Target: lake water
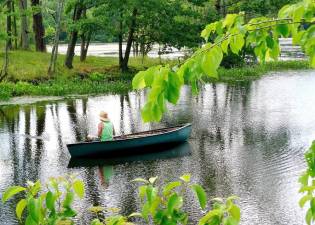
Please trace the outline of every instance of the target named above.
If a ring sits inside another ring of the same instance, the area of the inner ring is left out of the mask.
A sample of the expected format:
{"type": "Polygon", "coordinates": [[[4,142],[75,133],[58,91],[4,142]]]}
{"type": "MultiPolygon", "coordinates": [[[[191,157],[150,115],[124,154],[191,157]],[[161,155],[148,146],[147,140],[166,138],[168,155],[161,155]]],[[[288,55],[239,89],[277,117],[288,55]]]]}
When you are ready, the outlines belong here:
{"type": "MultiPolygon", "coordinates": [[[[118,207],[126,214],[137,210],[137,200],[136,185],[129,183],[133,178],[158,176],[163,180],[172,180],[184,173],[191,173],[193,182],[199,183],[205,187],[211,197],[226,197],[233,194],[241,197],[242,225],[271,225],[304,224],[304,211],[299,208],[298,177],[305,166],[303,154],[315,137],[315,97],[314,93],[315,71],[273,72],[259,80],[232,84],[207,84],[198,96],[192,96],[190,89],[184,88],[178,105],[171,107],[160,124],[142,124],[139,110],[145,101],[145,94],[132,92],[127,95],[112,95],[76,98],[19,105],[0,106],[0,193],[11,185],[23,184],[28,180],[46,180],[51,176],[57,176],[67,173],[76,173],[86,184],[87,194],[84,200],[77,203],[76,207],[80,212],[92,205],[102,205],[106,207],[118,207]],[[118,133],[128,133],[191,122],[193,126],[192,134],[188,144],[159,153],[117,159],[79,162],[71,160],[65,145],[82,140],[88,133],[94,133],[98,122],[98,114],[99,110],[107,110],[118,133]],[[100,172],[104,170],[113,175],[104,178],[100,172]],[[45,140],[30,138],[26,135],[39,136],[45,140]]],[[[0,202],[0,224],[17,224],[14,214],[13,200],[4,205],[0,202]]],[[[185,206],[191,214],[191,224],[195,224],[200,215],[192,194],[188,194],[188,201],[185,206]]],[[[85,214],[78,224],[87,224],[89,214],[85,214]]]]}

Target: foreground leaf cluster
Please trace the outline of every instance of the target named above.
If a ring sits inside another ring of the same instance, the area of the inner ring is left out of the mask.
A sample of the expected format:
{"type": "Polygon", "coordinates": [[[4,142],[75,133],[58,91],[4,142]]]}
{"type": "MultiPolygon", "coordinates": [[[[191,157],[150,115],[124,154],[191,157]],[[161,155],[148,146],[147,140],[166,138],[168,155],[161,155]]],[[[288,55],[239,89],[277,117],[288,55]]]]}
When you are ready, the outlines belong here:
{"type": "MultiPolygon", "coordinates": [[[[93,206],[88,211],[94,215],[90,223],[92,225],[132,225],[133,223],[128,221],[140,221],[146,224],[167,225],[188,224],[190,220],[189,213],[185,211],[184,204],[194,204],[189,197],[189,192],[195,196],[200,207],[202,216],[197,224],[202,225],[235,225],[239,224],[241,216],[240,208],[235,203],[237,197],[231,196],[225,200],[221,198],[216,198],[209,200],[205,191],[200,185],[192,183],[190,174],[185,174],[177,180],[165,183],[161,183],[157,176],[148,179],[138,178],[132,181],[139,184],[138,190],[139,192],[140,212],[136,212],[126,216],[119,214],[120,209],[114,208],[105,208],[101,206],[93,206]]],[[[16,206],[16,215],[21,224],[32,225],[48,225],[75,224],[75,220],[77,213],[73,206],[77,197],[83,200],[85,192],[83,181],[74,176],[70,175],[64,177],[50,178],[47,184],[43,186],[38,180],[36,183],[28,182],[26,187],[18,186],[9,187],[2,195],[2,202],[5,202],[19,193],[23,193],[23,197],[19,201],[16,206]]]]}

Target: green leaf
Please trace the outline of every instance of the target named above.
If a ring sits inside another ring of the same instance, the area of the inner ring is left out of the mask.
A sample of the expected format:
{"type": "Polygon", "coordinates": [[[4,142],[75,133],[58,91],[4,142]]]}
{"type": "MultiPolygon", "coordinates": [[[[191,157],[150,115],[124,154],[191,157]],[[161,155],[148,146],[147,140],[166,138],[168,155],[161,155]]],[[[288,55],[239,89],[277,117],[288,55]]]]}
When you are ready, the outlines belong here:
{"type": "Polygon", "coordinates": [[[142,214],[141,213],[133,212],[135,213],[131,213],[128,217],[141,217],[142,219],[142,214]]]}
{"type": "Polygon", "coordinates": [[[83,181],[79,180],[75,180],[73,183],[73,189],[75,193],[76,193],[78,197],[82,199],[83,198],[85,194],[85,190],[83,181]]]}
{"type": "Polygon", "coordinates": [[[187,183],[190,182],[191,178],[191,175],[189,174],[185,174],[181,176],[180,179],[187,183]]]}
{"type": "Polygon", "coordinates": [[[139,182],[142,183],[140,182],[148,184],[149,182],[149,181],[142,178],[137,178],[131,181],[132,182],[139,182]]]}
{"type": "Polygon", "coordinates": [[[182,207],[183,203],[183,199],[180,195],[179,197],[175,192],[169,199],[167,205],[167,207],[169,214],[173,214],[173,211],[176,209],[178,209],[182,207]]]}
{"type": "Polygon", "coordinates": [[[90,207],[89,210],[91,212],[95,214],[105,211],[105,208],[100,206],[92,206],[94,207],[90,207]]]}
{"type": "Polygon", "coordinates": [[[313,56],[311,56],[310,59],[311,60],[310,64],[312,68],[315,68],[315,55],[313,56]]]}
{"type": "Polygon", "coordinates": [[[38,224],[39,220],[39,214],[38,199],[35,199],[32,197],[28,200],[27,205],[28,211],[33,221],[37,222],[38,224]]]}
{"type": "Polygon", "coordinates": [[[306,202],[311,200],[312,199],[312,195],[306,195],[302,197],[299,202],[300,207],[303,208],[306,202]]]}
{"type": "Polygon", "coordinates": [[[153,200],[150,207],[150,211],[153,217],[154,217],[157,212],[157,208],[158,208],[161,202],[161,198],[158,196],[156,196],[153,200]]]}
{"type": "Polygon", "coordinates": [[[279,18],[286,18],[288,15],[288,10],[290,7],[290,5],[286,5],[284,6],[279,10],[278,15],[279,18]]]}
{"type": "Polygon", "coordinates": [[[143,186],[145,185],[139,187],[139,195],[140,199],[142,199],[143,200],[146,194],[146,192],[147,186],[143,186]]]}
{"type": "Polygon", "coordinates": [[[228,217],[224,219],[223,225],[238,225],[239,223],[240,222],[236,220],[236,219],[232,217],[228,217]]]}
{"type": "Polygon", "coordinates": [[[156,122],[160,121],[162,117],[162,113],[163,113],[160,106],[153,102],[148,101],[142,109],[141,113],[143,121],[146,122],[156,122]]]}
{"type": "Polygon", "coordinates": [[[156,195],[156,192],[152,185],[148,185],[150,186],[147,186],[146,190],[146,194],[147,200],[149,203],[150,204],[151,204],[156,195]]]}
{"type": "Polygon", "coordinates": [[[304,186],[308,185],[309,174],[306,172],[302,174],[299,178],[299,182],[304,186]]]}
{"type": "Polygon", "coordinates": [[[49,210],[54,211],[55,209],[55,202],[56,198],[54,194],[50,191],[48,193],[47,191],[46,200],[46,205],[49,210]]]}
{"type": "Polygon", "coordinates": [[[156,76],[162,67],[161,65],[157,65],[159,66],[154,66],[149,68],[149,70],[148,68],[144,77],[145,83],[145,84],[147,87],[151,87],[153,82],[154,82],[156,76]]]}
{"type": "Polygon", "coordinates": [[[91,221],[91,225],[104,225],[99,219],[95,219],[91,221]]]}
{"type": "Polygon", "coordinates": [[[176,73],[172,72],[169,72],[168,79],[167,87],[165,95],[166,99],[173,104],[176,104],[180,96],[180,93],[181,87],[183,84],[184,83],[182,78],[176,73]]]}
{"type": "Polygon", "coordinates": [[[287,37],[289,34],[289,28],[287,24],[278,24],[276,27],[276,31],[284,37],[287,37]]]}
{"type": "Polygon", "coordinates": [[[205,39],[205,41],[207,41],[211,33],[215,32],[217,24],[217,22],[213,22],[215,23],[212,23],[206,26],[205,28],[201,33],[201,37],[205,39]]]}
{"type": "Polygon", "coordinates": [[[227,14],[223,22],[223,27],[230,27],[234,24],[235,20],[239,15],[237,14],[227,14]]]}
{"type": "Polygon", "coordinates": [[[143,217],[145,221],[148,222],[148,216],[150,212],[150,207],[148,202],[147,202],[143,205],[141,213],[142,217],[142,219],[143,217]]]}
{"type": "Polygon", "coordinates": [[[62,204],[64,208],[71,208],[72,202],[73,204],[74,196],[74,192],[70,191],[68,191],[65,196],[65,199],[64,199],[62,204]]]}
{"type": "Polygon", "coordinates": [[[300,22],[302,19],[304,15],[305,9],[306,8],[302,5],[299,6],[294,10],[293,15],[293,21],[296,22],[300,22]]]}
{"type": "Polygon", "coordinates": [[[225,40],[221,43],[221,45],[222,51],[227,54],[228,52],[229,39],[225,40]]]}
{"type": "Polygon", "coordinates": [[[273,48],[275,43],[274,42],[273,38],[272,38],[269,36],[267,36],[266,39],[267,47],[271,49],[273,48]]]}
{"type": "Polygon", "coordinates": [[[217,46],[214,46],[209,50],[204,53],[202,58],[201,65],[203,71],[206,75],[210,77],[217,78],[217,70],[220,65],[223,58],[223,54],[221,48],[217,46]]]}
{"type": "Polygon", "coordinates": [[[223,215],[223,211],[219,209],[214,209],[216,210],[212,210],[206,213],[206,215],[202,217],[199,221],[198,225],[207,225],[211,224],[216,225],[220,225],[221,222],[219,218],[223,215]],[[211,221],[212,223],[209,222],[211,221]]]}
{"type": "Polygon", "coordinates": [[[12,197],[18,193],[26,190],[26,188],[19,186],[11,186],[13,187],[9,187],[3,194],[2,199],[3,204],[5,202],[12,197]]]}
{"type": "Polygon", "coordinates": [[[313,215],[315,215],[315,198],[312,198],[310,202],[311,210],[313,215]]]}
{"type": "Polygon", "coordinates": [[[280,54],[280,52],[279,43],[277,42],[275,42],[273,47],[270,51],[270,49],[268,49],[269,54],[272,59],[277,60],[280,54]]]}
{"type": "Polygon", "coordinates": [[[21,221],[22,214],[27,204],[27,203],[26,199],[21,199],[16,206],[16,212],[17,218],[21,221]]]}
{"type": "Polygon", "coordinates": [[[307,209],[309,210],[307,211],[305,219],[307,224],[310,225],[311,225],[312,219],[313,218],[312,211],[311,209],[307,209]]]}
{"type": "Polygon", "coordinates": [[[62,214],[63,216],[68,217],[75,217],[77,215],[76,211],[69,207],[68,209],[68,206],[62,214]]]}
{"type": "Polygon", "coordinates": [[[149,182],[152,184],[156,183],[154,182],[158,179],[157,175],[156,177],[153,177],[149,178],[149,182]]]}
{"type": "Polygon", "coordinates": [[[25,225],[38,225],[38,223],[32,219],[34,218],[31,217],[31,215],[28,215],[25,222],[25,225]]]}
{"type": "Polygon", "coordinates": [[[146,87],[146,86],[144,78],[147,72],[145,71],[141,71],[137,73],[134,77],[132,81],[132,85],[133,89],[142,89],[146,87]]]}
{"type": "Polygon", "coordinates": [[[174,188],[181,186],[183,184],[179,181],[174,181],[176,182],[171,182],[166,185],[163,190],[163,194],[164,196],[168,196],[174,188]]]}
{"type": "Polygon", "coordinates": [[[240,209],[239,207],[234,204],[232,204],[229,208],[229,210],[228,210],[232,217],[238,222],[240,221],[241,214],[240,209]]]}
{"type": "Polygon", "coordinates": [[[31,192],[34,197],[39,191],[41,187],[41,184],[39,180],[37,181],[32,185],[30,189],[31,189],[31,192]]]}
{"type": "Polygon", "coordinates": [[[202,209],[205,209],[207,202],[207,196],[204,190],[200,185],[196,184],[195,184],[191,186],[192,189],[195,193],[199,201],[199,203],[202,209]]]}
{"type": "Polygon", "coordinates": [[[242,34],[238,34],[236,35],[235,35],[231,37],[230,38],[230,47],[231,51],[235,54],[238,54],[239,52],[243,47],[245,43],[244,36],[242,34]]]}
{"type": "Polygon", "coordinates": [[[227,201],[230,201],[239,200],[239,197],[234,195],[230,196],[227,198],[227,201]]]}

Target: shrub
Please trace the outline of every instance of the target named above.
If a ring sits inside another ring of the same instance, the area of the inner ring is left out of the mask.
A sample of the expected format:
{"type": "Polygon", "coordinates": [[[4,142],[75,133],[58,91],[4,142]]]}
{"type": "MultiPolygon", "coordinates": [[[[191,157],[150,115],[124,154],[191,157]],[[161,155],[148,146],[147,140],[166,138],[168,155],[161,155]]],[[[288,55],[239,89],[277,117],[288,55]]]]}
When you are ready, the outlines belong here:
{"type": "MultiPolygon", "coordinates": [[[[132,181],[140,183],[139,190],[139,198],[141,206],[141,212],[136,212],[126,216],[120,215],[118,209],[108,209],[98,206],[91,207],[89,211],[95,215],[91,222],[92,225],[129,225],[134,224],[127,221],[137,216],[147,224],[170,225],[183,224],[187,224],[189,220],[189,214],[184,210],[183,206],[185,201],[186,192],[190,191],[194,192],[197,199],[202,210],[208,210],[199,221],[198,225],[237,225],[240,221],[240,209],[234,202],[237,197],[231,196],[225,201],[220,198],[214,198],[209,206],[206,193],[200,185],[190,183],[190,174],[185,174],[175,181],[169,182],[163,185],[157,185],[158,176],[147,179],[138,178],[132,181]],[[104,216],[110,212],[111,216],[104,216]]],[[[25,187],[19,186],[14,186],[10,187],[3,193],[2,202],[6,202],[15,195],[19,193],[24,193],[23,198],[16,204],[16,213],[17,217],[21,223],[30,224],[39,224],[43,225],[50,224],[74,224],[77,213],[72,205],[77,196],[81,200],[84,196],[84,183],[71,174],[66,176],[55,178],[50,178],[47,184],[43,185],[38,181],[35,183],[29,181],[25,187]],[[22,216],[25,211],[25,217],[22,216]]]]}

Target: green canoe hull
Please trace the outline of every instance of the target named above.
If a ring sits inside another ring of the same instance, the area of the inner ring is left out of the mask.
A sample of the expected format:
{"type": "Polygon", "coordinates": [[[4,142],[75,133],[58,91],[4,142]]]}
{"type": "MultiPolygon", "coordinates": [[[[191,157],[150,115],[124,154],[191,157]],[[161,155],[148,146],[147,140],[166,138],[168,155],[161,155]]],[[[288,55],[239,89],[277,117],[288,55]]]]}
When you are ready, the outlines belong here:
{"type": "Polygon", "coordinates": [[[150,146],[160,146],[163,151],[163,145],[185,142],[189,138],[191,131],[191,124],[186,124],[186,125],[173,128],[166,128],[164,133],[159,132],[164,129],[155,130],[157,131],[156,135],[154,129],[146,136],[130,138],[116,140],[103,142],[85,142],[74,144],[68,144],[67,147],[72,158],[73,157],[80,157],[106,154],[112,152],[117,153],[128,152],[142,150],[147,148],[147,151],[150,151],[150,146]],[[166,129],[172,129],[169,131],[166,129]]]}

